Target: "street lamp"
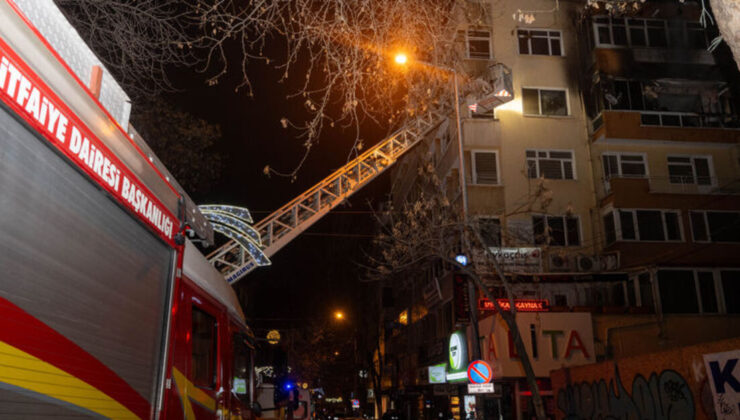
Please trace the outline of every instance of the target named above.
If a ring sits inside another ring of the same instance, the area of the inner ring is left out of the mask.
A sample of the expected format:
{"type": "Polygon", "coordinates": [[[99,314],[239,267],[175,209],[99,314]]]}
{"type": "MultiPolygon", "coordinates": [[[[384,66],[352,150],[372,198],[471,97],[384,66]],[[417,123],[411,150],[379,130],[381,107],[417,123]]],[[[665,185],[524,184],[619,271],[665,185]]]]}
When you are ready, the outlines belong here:
{"type": "Polygon", "coordinates": [[[340,311],[336,311],[334,314],[334,318],[337,320],[343,320],[344,318],[344,313],[340,311]]]}
{"type": "MultiPolygon", "coordinates": [[[[456,123],[458,142],[459,174],[459,179],[463,203],[463,220],[467,223],[468,206],[467,188],[465,178],[465,170],[461,121],[459,109],[459,98],[458,75],[457,71],[453,68],[434,64],[422,61],[415,61],[421,64],[447,72],[453,73],[454,95],[454,104],[456,119],[456,123]]],[[[405,65],[408,60],[407,56],[401,52],[395,55],[395,62],[401,65],[405,65]]]]}

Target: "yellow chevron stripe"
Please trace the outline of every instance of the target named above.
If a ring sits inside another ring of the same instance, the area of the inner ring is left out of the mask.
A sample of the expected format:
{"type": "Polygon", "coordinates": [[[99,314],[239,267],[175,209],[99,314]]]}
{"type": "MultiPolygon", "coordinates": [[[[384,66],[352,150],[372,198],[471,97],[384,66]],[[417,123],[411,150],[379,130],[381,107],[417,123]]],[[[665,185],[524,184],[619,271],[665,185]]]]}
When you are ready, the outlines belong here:
{"type": "Polygon", "coordinates": [[[109,418],[118,419],[138,419],[136,415],[118,402],[89,384],[48,363],[4,342],[0,342],[0,382],[5,383],[51,397],[89,410],[109,418]]]}
{"type": "Polygon", "coordinates": [[[209,410],[215,412],[216,410],[216,401],[209,395],[197,387],[191,382],[187,378],[184,374],[177,369],[173,367],[173,376],[180,398],[186,420],[194,420],[196,419],[194,411],[190,400],[194,400],[209,410]]]}

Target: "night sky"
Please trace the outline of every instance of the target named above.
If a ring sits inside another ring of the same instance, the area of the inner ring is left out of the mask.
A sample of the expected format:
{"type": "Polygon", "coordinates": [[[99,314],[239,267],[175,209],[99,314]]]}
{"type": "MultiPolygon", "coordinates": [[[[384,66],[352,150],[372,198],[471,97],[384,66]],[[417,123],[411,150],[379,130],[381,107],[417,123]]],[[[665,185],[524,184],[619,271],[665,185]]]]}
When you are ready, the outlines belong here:
{"type": "MultiPolygon", "coordinates": [[[[315,184],[346,163],[355,135],[354,129],[326,128],[294,182],[287,178],[264,175],[263,168],[268,164],[280,172],[290,172],[304,155],[303,140],[295,137],[300,133],[293,129],[284,129],[279,121],[283,116],[299,123],[306,115],[300,98],[286,99],[287,95],[295,92],[295,87],[278,81],[281,72],[261,63],[252,63],[250,74],[255,96],[250,98],[246,89],[234,92],[241,75],[234,72],[215,86],[209,87],[202,83],[203,75],[191,73],[176,75],[183,90],[167,96],[167,101],[222,128],[223,138],[219,148],[225,157],[222,179],[208,192],[192,196],[198,204],[217,203],[246,206],[257,222],[315,184]]],[[[356,263],[362,260],[362,249],[368,249],[375,223],[368,201],[376,205],[389,191],[389,177],[387,172],[350,198],[348,205],[340,206],[272,257],[273,266],[258,269],[241,280],[237,287],[248,287],[245,309],[249,324],[260,334],[266,328],[300,327],[308,319],[328,318],[336,307],[349,312],[354,306],[351,301],[357,297],[359,268],[356,263]]],[[[366,147],[380,140],[389,128],[367,125],[361,128],[366,147]]]]}

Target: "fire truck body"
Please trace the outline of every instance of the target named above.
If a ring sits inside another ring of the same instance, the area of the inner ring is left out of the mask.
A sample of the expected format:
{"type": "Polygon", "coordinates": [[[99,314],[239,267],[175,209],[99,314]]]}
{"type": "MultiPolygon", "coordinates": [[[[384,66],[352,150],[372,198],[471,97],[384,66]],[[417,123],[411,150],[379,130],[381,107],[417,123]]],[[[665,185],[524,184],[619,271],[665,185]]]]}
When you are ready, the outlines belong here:
{"type": "Polygon", "coordinates": [[[0,418],[90,418],[250,418],[252,338],[233,290],[184,235],[186,229],[202,240],[212,240],[212,233],[195,206],[128,124],[127,97],[75,32],[51,0],[0,0],[0,239],[0,418]]]}

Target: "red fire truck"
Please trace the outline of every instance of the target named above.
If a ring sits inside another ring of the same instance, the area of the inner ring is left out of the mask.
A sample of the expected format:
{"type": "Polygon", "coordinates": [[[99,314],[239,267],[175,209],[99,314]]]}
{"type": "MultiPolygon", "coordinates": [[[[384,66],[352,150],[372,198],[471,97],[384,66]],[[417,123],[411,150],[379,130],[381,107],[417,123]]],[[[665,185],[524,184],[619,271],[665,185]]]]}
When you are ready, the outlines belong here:
{"type": "Polygon", "coordinates": [[[0,0],[0,418],[86,417],[127,418],[180,418],[193,419],[254,418],[251,408],[254,394],[252,359],[254,341],[233,290],[187,238],[212,242],[213,231],[195,206],[128,123],[128,98],[50,0],[0,0]]]}

